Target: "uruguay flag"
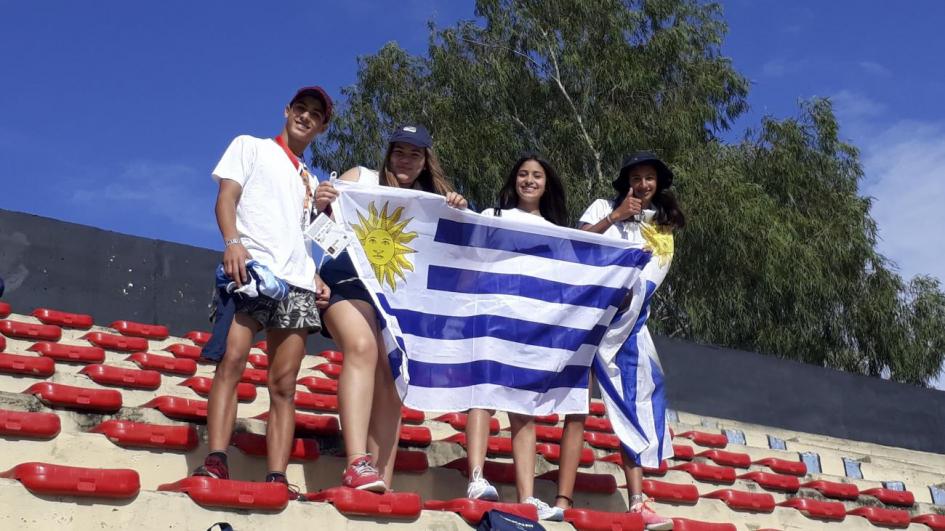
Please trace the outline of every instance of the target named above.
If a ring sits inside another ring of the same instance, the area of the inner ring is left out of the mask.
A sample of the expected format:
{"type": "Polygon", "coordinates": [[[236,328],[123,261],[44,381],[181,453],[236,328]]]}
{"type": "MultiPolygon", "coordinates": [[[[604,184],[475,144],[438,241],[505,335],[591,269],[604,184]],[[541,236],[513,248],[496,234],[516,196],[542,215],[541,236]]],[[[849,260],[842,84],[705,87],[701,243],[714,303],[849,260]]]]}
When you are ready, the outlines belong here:
{"type": "Polygon", "coordinates": [[[412,190],[338,182],[339,198],[335,203],[336,218],[355,238],[348,250],[361,278],[375,302],[396,384],[407,406],[426,411],[460,411],[472,408],[496,409],[531,415],[587,413],[589,368],[605,335],[619,343],[631,330],[607,333],[620,305],[650,259],[651,253],[634,244],[568,228],[530,224],[450,208],[441,196],[412,190]]]}

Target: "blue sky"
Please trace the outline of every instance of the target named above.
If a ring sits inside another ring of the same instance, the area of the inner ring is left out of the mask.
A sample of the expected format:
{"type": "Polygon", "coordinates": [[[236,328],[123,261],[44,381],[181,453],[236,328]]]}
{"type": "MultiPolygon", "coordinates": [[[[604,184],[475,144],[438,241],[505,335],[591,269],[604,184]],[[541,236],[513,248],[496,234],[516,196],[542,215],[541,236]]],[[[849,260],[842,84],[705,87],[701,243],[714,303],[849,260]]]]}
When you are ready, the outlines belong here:
{"type": "MultiPolygon", "coordinates": [[[[281,108],[297,86],[319,83],[335,96],[355,79],[357,56],[372,53],[391,39],[416,54],[426,50],[428,20],[442,26],[473,16],[472,1],[431,0],[319,2],[171,1],[146,3],[106,0],[93,2],[0,0],[0,69],[3,81],[0,85],[0,208],[33,213],[131,234],[214,248],[221,246],[211,210],[216,190],[208,174],[231,138],[242,133],[271,137],[282,127],[281,108]]],[[[876,198],[873,214],[880,227],[881,250],[895,260],[905,278],[924,272],[945,280],[945,261],[938,256],[945,247],[945,231],[931,230],[945,221],[945,111],[945,70],[939,68],[945,48],[941,25],[945,18],[945,1],[927,0],[894,3],[878,0],[821,1],[730,0],[722,2],[730,31],[722,50],[751,81],[750,110],[726,137],[737,138],[764,115],[784,117],[796,114],[798,100],[815,96],[832,97],[841,120],[842,134],[860,147],[866,174],[862,192],[876,198]]]]}

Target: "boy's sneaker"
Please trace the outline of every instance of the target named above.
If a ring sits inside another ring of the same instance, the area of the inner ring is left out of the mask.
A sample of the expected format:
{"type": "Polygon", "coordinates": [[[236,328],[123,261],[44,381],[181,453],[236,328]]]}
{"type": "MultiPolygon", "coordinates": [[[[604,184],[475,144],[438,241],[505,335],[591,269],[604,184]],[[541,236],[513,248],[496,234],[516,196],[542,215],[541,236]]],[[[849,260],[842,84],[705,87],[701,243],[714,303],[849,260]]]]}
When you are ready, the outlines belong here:
{"type": "Polygon", "coordinates": [[[387,486],[380,477],[369,455],[366,455],[348,465],[343,476],[343,486],[360,490],[364,490],[379,493],[383,493],[387,491],[387,486]]]}
{"type": "Polygon", "coordinates": [[[470,482],[467,487],[467,498],[488,501],[498,501],[499,497],[497,491],[482,475],[482,471],[480,467],[476,467],[473,471],[470,482]]]}
{"type": "Polygon", "coordinates": [[[286,476],[283,474],[271,474],[273,473],[267,475],[266,482],[275,482],[285,484],[288,492],[288,499],[291,501],[307,501],[307,497],[302,493],[298,486],[288,483],[286,476]]]}
{"type": "Polygon", "coordinates": [[[558,522],[563,521],[564,517],[564,510],[558,507],[552,507],[539,499],[534,497],[529,497],[522,502],[525,503],[530,504],[536,507],[539,520],[553,521],[558,522]]]}
{"type": "Polygon", "coordinates": [[[218,457],[213,455],[208,455],[205,459],[204,464],[196,468],[192,474],[192,476],[200,476],[218,479],[228,480],[229,478],[228,466],[226,462],[218,457]]]}
{"type": "Polygon", "coordinates": [[[659,515],[649,508],[647,500],[631,506],[630,512],[640,514],[643,520],[646,531],[668,531],[673,529],[674,525],[673,520],[659,515]]]}

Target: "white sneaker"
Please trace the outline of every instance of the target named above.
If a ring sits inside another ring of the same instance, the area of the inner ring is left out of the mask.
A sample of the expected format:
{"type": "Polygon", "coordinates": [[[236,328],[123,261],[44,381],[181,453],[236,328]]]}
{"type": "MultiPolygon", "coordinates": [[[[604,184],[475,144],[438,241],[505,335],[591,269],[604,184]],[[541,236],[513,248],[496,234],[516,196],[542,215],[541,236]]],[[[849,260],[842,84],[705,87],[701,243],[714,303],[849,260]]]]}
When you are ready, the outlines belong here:
{"type": "Polygon", "coordinates": [[[472,471],[471,480],[467,487],[467,498],[488,501],[498,501],[499,497],[496,489],[483,477],[481,468],[477,467],[472,471]]]}
{"type": "Polygon", "coordinates": [[[536,507],[539,519],[549,521],[554,521],[559,522],[564,520],[564,510],[559,507],[553,507],[534,497],[530,497],[523,501],[536,507]]]}

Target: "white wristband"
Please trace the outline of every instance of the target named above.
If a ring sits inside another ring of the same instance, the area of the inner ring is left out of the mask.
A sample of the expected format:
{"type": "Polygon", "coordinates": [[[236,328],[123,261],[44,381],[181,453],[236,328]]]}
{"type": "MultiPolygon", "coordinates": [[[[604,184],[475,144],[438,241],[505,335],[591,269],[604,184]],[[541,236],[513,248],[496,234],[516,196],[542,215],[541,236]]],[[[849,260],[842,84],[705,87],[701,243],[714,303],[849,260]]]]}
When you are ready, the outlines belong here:
{"type": "Polygon", "coordinates": [[[224,246],[227,247],[234,244],[241,243],[241,239],[238,237],[234,238],[224,240],[224,246]]]}

